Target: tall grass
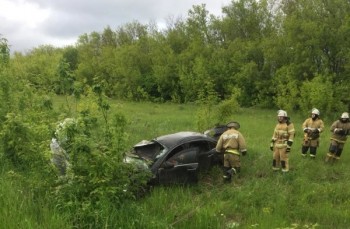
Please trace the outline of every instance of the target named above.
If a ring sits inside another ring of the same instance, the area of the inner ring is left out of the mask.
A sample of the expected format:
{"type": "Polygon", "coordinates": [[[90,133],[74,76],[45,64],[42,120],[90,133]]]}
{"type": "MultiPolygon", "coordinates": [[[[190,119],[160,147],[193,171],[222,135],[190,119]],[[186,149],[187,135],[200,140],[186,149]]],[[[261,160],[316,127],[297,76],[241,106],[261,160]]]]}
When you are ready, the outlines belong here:
{"type": "MultiPolygon", "coordinates": [[[[271,171],[272,153],[269,149],[269,144],[276,122],[276,111],[250,108],[242,110],[232,115],[231,119],[240,122],[241,126],[240,130],[246,139],[248,147],[248,155],[242,158],[242,172],[240,177],[236,177],[231,184],[224,184],[221,179],[221,172],[219,168],[215,168],[208,174],[203,174],[198,184],[186,186],[155,186],[144,198],[126,202],[121,206],[116,207],[105,203],[105,209],[96,209],[96,221],[100,222],[101,228],[199,228],[348,228],[350,224],[350,170],[349,141],[345,146],[341,160],[334,164],[325,164],[323,160],[328,150],[330,133],[328,128],[333,120],[325,120],[326,130],[321,135],[321,142],[316,159],[302,158],[300,154],[302,138],[302,132],[301,125],[306,116],[297,113],[289,112],[297,132],[290,156],[290,166],[291,171],[287,174],[271,171]]],[[[183,130],[196,130],[196,117],[198,109],[194,104],[185,105],[118,102],[113,103],[112,112],[121,112],[127,117],[129,124],[127,129],[128,139],[128,147],[144,139],[150,139],[157,136],[183,130]]],[[[0,222],[7,228],[73,228],[66,219],[65,215],[58,214],[54,206],[50,206],[47,196],[35,197],[15,180],[8,178],[7,174],[2,173],[0,177],[0,222]]],[[[91,225],[75,225],[74,228],[91,228],[91,225]]]]}
{"type": "MultiPolygon", "coordinates": [[[[240,178],[235,179],[233,183],[225,185],[221,183],[220,172],[213,173],[208,177],[202,180],[196,185],[188,187],[155,187],[149,196],[137,203],[145,211],[138,217],[151,224],[141,226],[145,228],[348,228],[350,221],[349,217],[350,185],[347,181],[350,177],[349,158],[349,145],[345,147],[341,160],[335,164],[324,164],[324,158],[328,150],[330,133],[329,128],[332,121],[325,119],[325,130],[322,134],[320,145],[316,159],[305,158],[301,157],[301,146],[303,135],[301,125],[306,116],[290,113],[293,122],[297,131],[290,158],[291,171],[287,174],[272,172],[272,153],[269,149],[269,144],[276,122],[276,112],[271,110],[251,109],[245,109],[241,112],[233,115],[232,119],[240,122],[241,126],[240,130],[245,137],[248,145],[248,155],[242,158],[242,174],[240,178]]],[[[184,122],[181,117],[190,122],[194,117],[193,107],[189,110],[183,108],[177,118],[159,133],[171,132],[183,129],[187,129],[189,125],[179,126],[184,122]],[[188,114],[187,118],[182,115],[188,114]]],[[[159,113],[159,117],[152,115],[157,129],[157,118],[161,124],[167,117],[166,113],[159,113]]],[[[176,111],[172,110],[171,117],[176,111]]]]}
{"type": "Polygon", "coordinates": [[[112,110],[120,112],[128,118],[129,123],[127,131],[129,136],[128,141],[130,145],[132,145],[141,140],[147,139],[151,139],[158,136],[174,132],[188,130],[196,130],[196,120],[197,108],[195,104],[190,104],[184,105],[165,103],[166,104],[143,103],[127,102],[119,101],[112,106],[112,110]]]}
{"type": "Polygon", "coordinates": [[[28,189],[19,182],[20,179],[16,178],[16,174],[6,173],[2,172],[0,176],[0,223],[0,228],[13,229],[17,228],[24,229],[36,229],[43,228],[41,229],[52,228],[69,228],[70,224],[64,216],[55,212],[54,207],[49,205],[51,204],[45,200],[48,199],[44,196],[36,197],[32,190],[28,189]]]}

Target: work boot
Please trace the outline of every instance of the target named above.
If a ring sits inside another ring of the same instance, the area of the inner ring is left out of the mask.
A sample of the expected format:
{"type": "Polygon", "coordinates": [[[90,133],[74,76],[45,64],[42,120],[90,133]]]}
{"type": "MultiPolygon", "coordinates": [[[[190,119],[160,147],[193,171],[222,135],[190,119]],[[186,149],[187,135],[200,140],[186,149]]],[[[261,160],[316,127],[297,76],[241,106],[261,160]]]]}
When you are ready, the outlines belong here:
{"type": "Polygon", "coordinates": [[[335,163],[339,161],[340,159],[340,157],[336,156],[333,158],[333,162],[335,163]]]}
{"type": "Polygon", "coordinates": [[[301,155],[304,157],[308,156],[307,155],[307,153],[309,149],[309,147],[303,146],[302,145],[302,149],[301,152],[302,150],[301,155]]]}
{"type": "Polygon", "coordinates": [[[272,162],[273,165],[272,169],[274,170],[272,171],[277,171],[281,169],[278,167],[277,168],[277,164],[276,160],[273,160],[273,164],[272,162]]]}
{"type": "Polygon", "coordinates": [[[283,172],[288,172],[289,170],[287,166],[286,161],[281,161],[282,171],[283,172]]]}
{"type": "Polygon", "coordinates": [[[224,167],[224,174],[223,176],[224,182],[230,182],[232,177],[232,168],[226,167],[224,167]]]}
{"type": "Polygon", "coordinates": [[[231,168],[231,173],[232,175],[236,175],[238,172],[239,171],[235,168],[231,168]]]}
{"type": "Polygon", "coordinates": [[[340,157],[342,153],[343,149],[339,149],[339,147],[335,155],[336,160],[337,159],[340,159],[340,157]]]}
{"type": "Polygon", "coordinates": [[[237,178],[237,179],[241,177],[240,174],[240,169],[242,168],[238,167],[236,167],[232,168],[233,175],[237,178]]]}
{"type": "Polygon", "coordinates": [[[315,147],[310,147],[310,157],[313,159],[315,159],[317,151],[317,148],[315,147]]]}
{"type": "Polygon", "coordinates": [[[333,159],[333,155],[329,153],[326,155],[325,161],[326,163],[334,161],[331,159],[333,159]]]}

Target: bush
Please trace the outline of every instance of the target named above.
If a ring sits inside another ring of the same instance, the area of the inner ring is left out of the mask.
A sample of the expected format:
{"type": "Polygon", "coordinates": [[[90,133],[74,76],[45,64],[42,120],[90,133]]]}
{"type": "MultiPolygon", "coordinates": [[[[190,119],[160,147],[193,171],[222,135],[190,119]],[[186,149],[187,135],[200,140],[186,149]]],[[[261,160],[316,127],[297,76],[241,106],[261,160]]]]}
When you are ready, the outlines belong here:
{"type": "Polygon", "coordinates": [[[217,116],[216,119],[218,122],[219,123],[227,122],[231,121],[233,114],[238,113],[239,113],[241,109],[238,99],[240,97],[241,93],[241,92],[238,88],[234,89],[230,98],[219,103],[218,107],[217,105],[216,116],[217,116]]]}
{"type": "Polygon", "coordinates": [[[335,98],[333,91],[335,91],[333,84],[330,80],[330,76],[318,75],[310,81],[306,81],[302,84],[301,91],[301,95],[300,104],[301,110],[305,112],[311,110],[313,106],[320,110],[323,114],[323,116],[329,115],[335,111],[340,111],[346,110],[346,106],[341,104],[337,98],[335,98]]]}
{"type": "Polygon", "coordinates": [[[99,209],[103,209],[106,203],[116,207],[121,205],[126,200],[135,199],[140,191],[146,186],[150,174],[145,173],[141,174],[130,164],[123,163],[123,155],[121,151],[124,147],[125,137],[124,129],[126,124],[125,118],[121,115],[115,115],[111,126],[107,129],[108,133],[105,132],[101,134],[96,126],[87,124],[92,117],[87,116],[87,111],[82,116],[66,125],[60,125],[65,127],[60,129],[56,133],[60,140],[64,139],[63,145],[69,159],[68,162],[69,166],[65,174],[57,179],[56,185],[53,189],[53,197],[56,204],[62,212],[71,212],[74,217],[73,222],[77,226],[83,222],[96,227],[99,222],[95,220],[99,217],[99,209]],[[100,137],[105,135],[105,139],[100,137]]]}

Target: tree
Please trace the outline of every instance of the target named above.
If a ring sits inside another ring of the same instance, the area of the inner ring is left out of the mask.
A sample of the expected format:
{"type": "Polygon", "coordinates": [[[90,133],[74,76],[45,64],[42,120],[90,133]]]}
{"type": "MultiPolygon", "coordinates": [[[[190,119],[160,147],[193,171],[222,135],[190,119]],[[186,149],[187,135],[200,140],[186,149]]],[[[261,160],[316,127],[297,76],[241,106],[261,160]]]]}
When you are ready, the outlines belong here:
{"type": "Polygon", "coordinates": [[[13,106],[12,102],[11,89],[11,84],[8,73],[6,71],[7,66],[8,66],[10,55],[10,50],[8,46],[7,41],[5,38],[0,38],[0,108],[1,106],[0,113],[0,119],[1,123],[5,120],[5,118],[6,114],[10,111],[12,106],[13,106]]]}
{"type": "Polygon", "coordinates": [[[6,65],[8,64],[10,57],[10,50],[8,45],[7,40],[6,38],[0,37],[0,67],[1,69],[6,65]]]}
{"type": "Polygon", "coordinates": [[[11,60],[11,67],[10,69],[12,77],[16,78],[18,80],[23,81],[27,84],[29,84],[39,90],[47,92],[54,91],[57,80],[56,72],[58,63],[62,55],[62,49],[56,48],[48,45],[44,45],[33,49],[25,55],[16,52],[11,60]]]}
{"type": "Polygon", "coordinates": [[[223,32],[225,41],[232,41],[238,38],[243,39],[251,40],[260,39],[265,36],[269,35],[271,28],[271,16],[268,10],[268,6],[267,1],[245,0],[240,0],[238,1],[232,1],[230,5],[223,7],[222,10],[225,16],[222,22],[222,32],[223,32]]]}
{"type": "Polygon", "coordinates": [[[330,115],[333,111],[341,112],[347,108],[342,104],[337,102],[338,99],[335,97],[334,88],[332,81],[333,76],[324,76],[318,75],[311,80],[312,81],[307,81],[303,82],[300,95],[301,95],[300,104],[301,110],[305,112],[309,110],[313,107],[317,107],[325,115],[330,115]]]}
{"type": "Polygon", "coordinates": [[[69,69],[70,71],[74,71],[78,68],[79,62],[79,54],[78,50],[74,47],[70,46],[67,47],[63,49],[62,59],[64,59],[69,65],[69,69]]]}

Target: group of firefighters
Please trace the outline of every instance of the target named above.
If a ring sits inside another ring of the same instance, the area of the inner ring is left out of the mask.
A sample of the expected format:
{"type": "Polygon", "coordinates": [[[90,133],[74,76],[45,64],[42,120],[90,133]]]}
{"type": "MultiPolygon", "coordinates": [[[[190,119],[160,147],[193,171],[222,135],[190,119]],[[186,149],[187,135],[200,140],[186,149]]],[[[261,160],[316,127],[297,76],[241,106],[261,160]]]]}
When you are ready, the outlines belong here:
{"type": "MultiPolygon", "coordinates": [[[[240,123],[234,121],[227,124],[227,129],[220,137],[216,146],[216,151],[219,153],[224,153],[224,176],[223,174],[224,181],[231,181],[232,175],[240,173],[241,164],[240,161],[240,155],[245,156],[247,153],[246,143],[244,137],[238,130],[240,127],[240,123]]],[[[273,151],[272,169],[275,171],[282,170],[282,172],[289,172],[289,153],[293,144],[295,133],[294,125],[284,110],[279,110],[277,113],[278,122],[274,130],[270,145],[270,150],[273,151]]],[[[311,116],[304,121],[302,125],[304,136],[301,149],[301,153],[302,157],[306,157],[309,151],[310,158],[315,158],[319,144],[320,133],[324,132],[324,123],[320,117],[320,111],[314,107],[311,111],[311,116]]],[[[329,151],[326,156],[325,162],[333,162],[339,160],[343,150],[348,135],[350,135],[350,126],[349,113],[345,112],[341,114],[339,119],[333,122],[330,129],[332,133],[330,140],[331,140],[329,151]]]]}

